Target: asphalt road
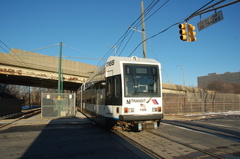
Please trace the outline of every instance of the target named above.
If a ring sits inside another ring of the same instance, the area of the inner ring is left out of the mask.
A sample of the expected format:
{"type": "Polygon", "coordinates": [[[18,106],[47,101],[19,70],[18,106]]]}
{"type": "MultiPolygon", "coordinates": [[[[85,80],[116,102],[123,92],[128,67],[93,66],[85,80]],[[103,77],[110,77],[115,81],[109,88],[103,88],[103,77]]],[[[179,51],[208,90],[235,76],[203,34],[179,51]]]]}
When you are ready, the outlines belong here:
{"type": "MultiPolygon", "coordinates": [[[[106,130],[93,123],[88,119],[83,116],[79,116],[77,119],[60,119],[46,120],[35,118],[23,120],[8,126],[8,127],[0,129],[0,158],[8,159],[23,158],[56,158],[60,159],[71,158],[84,158],[88,159],[107,158],[131,158],[150,158],[148,155],[119,137],[106,131],[106,130]]],[[[172,117],[170,118],[166,117],[156,131],[171,138],[198,148],[217,153],[226,158],[240,158],[240,117],[232,117],[203,120],[190,120],[187,118],[186,120],[172,117]]],[[[6,122],[5,120],[0,123],[6,122]]]]}
{"type": "Polygon", "coordinates": [[[158,130],[158,132],[166,135],[171,138],[174,138],[179,141],[201,149],[211,152],[215,152],[219,154],[225,158],[240,158],[240,118],[235,116],[233,117],[228,117],[215,119],[199,120],[188,121],[188,120],[183,121],[171,120],[164,120],[162,124],[158,130]]]}

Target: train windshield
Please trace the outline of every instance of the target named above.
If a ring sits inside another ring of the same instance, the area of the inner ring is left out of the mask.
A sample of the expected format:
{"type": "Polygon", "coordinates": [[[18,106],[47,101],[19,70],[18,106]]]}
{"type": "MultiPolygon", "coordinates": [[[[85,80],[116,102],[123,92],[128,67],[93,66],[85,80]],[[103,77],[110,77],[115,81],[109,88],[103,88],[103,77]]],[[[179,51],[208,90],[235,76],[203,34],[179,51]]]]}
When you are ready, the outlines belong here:
{"type": "Polygon", "coordinates": [[[157,65],[149,65],[125,64],[124,67],[124,91],[125,97],[160,97],[160,80],[159,69],[157,65]]]}

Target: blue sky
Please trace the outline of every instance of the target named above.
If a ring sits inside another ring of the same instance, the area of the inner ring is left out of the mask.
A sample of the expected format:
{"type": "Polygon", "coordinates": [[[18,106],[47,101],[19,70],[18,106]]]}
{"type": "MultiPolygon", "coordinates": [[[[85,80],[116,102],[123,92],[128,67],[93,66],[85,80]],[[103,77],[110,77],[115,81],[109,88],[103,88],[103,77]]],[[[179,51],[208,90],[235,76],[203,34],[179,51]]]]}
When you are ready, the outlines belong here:
{"type": "MultiPolygon", "coordinates": [[[[132,23],[140,16],[140,0],[39,0],[0,0],[0,40],[10,47],[30,51],[63,42],[63,56],[75,57],[96,58],[103,58],[106,53],[114,54],[114,50],[107,45],[114,45],[127,30],[132,23]]],[[[184,66],[185,85],[190,86],[197,86],[197,77],[206,75],[215,72],[220,74],[227,72],[236,72],[240,71],[240,32],[239,28],[240,24],[240,2],[217,10],[222,10],[224,19],[217,23],[201,31],[196,30],[197,34],[197,42],[184,42],[179,39],[179,32],[178,25],[172,27],[165,32],[147,41],[147,57],[156,59],[162,64],[163,72],[163,82],[183,85],[183,75],[182,68],[176,65],[184,66]]],[[[168,0],[160,0],[158,4],[150,11],[146,18],[162,5],[167,2],[163,7],[145,22],[147,38],[159,33],[173,24],[182,21],[198,9],[211,0],[168,0]]],[[[142,57],[142,45],[132,52],[142,40],[141,33],[136,31],[129,33],[122,45],[117,44],[118,55],[127,56],[131,54],[135,56],[142,57]],[[122,49],[133,32],[132,36],[124,50],[122,49]]],[[[58,56],[59,52],[59,45],[53,47],[36,51],[38,53],[54,56],[58,56]]],[[[97,65],[99,60],[94,59],[68,58],[66,59],[97,65]]],[[[200,17],[198,16],[189,20],[190,23],[197,27],[197,23],[200,22],[200,17]]],[[[6,53],[10,50],[0,43],[0,52],[6,53]]],[[[202,15],[202,20],[215,13],[213,11],[202,15]]],[[[153,0],[144,0],[145,9],[153,0]]],[[[226,0],[223,4],[233,1],[234,0],[226,0]]],[[[138,30],[141,30],[141,25],[139,25],[138,30]]],[[[215,0],[212,4],[219,1],[215,0]]]]}

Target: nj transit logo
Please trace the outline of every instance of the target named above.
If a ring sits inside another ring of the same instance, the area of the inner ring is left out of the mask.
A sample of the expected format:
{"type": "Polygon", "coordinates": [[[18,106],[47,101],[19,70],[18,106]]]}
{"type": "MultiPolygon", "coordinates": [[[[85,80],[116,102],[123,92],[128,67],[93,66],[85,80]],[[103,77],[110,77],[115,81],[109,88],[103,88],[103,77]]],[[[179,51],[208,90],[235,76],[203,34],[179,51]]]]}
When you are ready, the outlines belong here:
{"type": "Polygon", "coordinates": [[[152,101],[154,105],[159,105],[158,101],[155,99],[150,100],[152,101]]]}

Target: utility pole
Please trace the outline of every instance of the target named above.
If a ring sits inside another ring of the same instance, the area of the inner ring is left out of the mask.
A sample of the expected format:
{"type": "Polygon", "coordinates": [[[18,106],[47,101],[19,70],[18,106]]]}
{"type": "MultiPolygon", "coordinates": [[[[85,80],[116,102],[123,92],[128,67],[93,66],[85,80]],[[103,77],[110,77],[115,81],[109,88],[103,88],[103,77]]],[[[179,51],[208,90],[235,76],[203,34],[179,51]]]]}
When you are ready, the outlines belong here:
{"type": "Polygon", "coordinates": [[[58,93],[62,93],[63,87],[62,72],[62,43],[61,41],[59,45],[60,45],[59,57],[58,70],[58,93]]]}
{"type": "Polygon", "coordinates": [[[146,58],[146,36],[145,27],[144,12],[144,3],[145,2],[141,1],[141,11],[142,25],[142,36],[143,50],[143,57],[146,58]]]}

